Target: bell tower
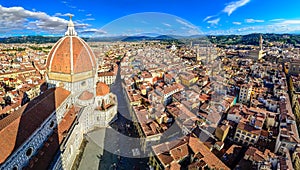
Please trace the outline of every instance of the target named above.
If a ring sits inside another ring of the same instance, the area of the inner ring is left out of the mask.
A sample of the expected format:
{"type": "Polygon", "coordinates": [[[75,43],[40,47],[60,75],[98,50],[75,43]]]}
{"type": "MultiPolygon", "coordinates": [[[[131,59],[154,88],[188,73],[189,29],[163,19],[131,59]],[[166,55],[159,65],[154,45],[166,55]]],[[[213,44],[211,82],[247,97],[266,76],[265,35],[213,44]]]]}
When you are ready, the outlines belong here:
{"type": "Polygon", "coordinates": [[[263,40],[262,35],[260,35],[259,46],[258,60],[261,60],[264,55],[263,52],[264,52],[263,49],[263,40]]]}

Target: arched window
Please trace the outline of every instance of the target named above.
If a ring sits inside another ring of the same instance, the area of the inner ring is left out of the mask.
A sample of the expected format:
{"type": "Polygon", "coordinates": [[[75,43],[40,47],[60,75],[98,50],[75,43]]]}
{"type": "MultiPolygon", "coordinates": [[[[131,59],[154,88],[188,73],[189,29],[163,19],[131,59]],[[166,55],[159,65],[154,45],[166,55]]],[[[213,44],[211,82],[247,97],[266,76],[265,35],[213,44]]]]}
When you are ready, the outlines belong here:
{"type": "Polygon", "coordinates": [[[18,170],[18,166],[16,165],[11,169],[14,170],[18,170]]]}

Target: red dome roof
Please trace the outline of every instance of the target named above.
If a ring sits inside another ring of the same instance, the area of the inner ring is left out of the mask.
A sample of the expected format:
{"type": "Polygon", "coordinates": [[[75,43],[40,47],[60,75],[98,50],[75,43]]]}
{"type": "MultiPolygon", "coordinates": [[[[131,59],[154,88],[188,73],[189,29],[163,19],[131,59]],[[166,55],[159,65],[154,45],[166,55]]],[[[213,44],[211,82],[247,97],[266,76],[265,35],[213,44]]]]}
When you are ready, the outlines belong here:
{"type": "Polygon", "coordinates": [[[62,73],[68,74],[75,73],[79,73],[89,71],[96,69],[96,61],[95,56],[93,53],[91,49],[84,40],[76,36],[66,36],[62,38],[54,45],[48,56],[47,62],[46,66],[49,72],[62,73]]]}
{"type": "Polygon", "coordinates": [[[97,84],[96,91],[96,95],[99,96],[103,96],[109,93],[110,93],[110,89],[107,84],[106,84],[102,82],[98,82],[97,84]]]}

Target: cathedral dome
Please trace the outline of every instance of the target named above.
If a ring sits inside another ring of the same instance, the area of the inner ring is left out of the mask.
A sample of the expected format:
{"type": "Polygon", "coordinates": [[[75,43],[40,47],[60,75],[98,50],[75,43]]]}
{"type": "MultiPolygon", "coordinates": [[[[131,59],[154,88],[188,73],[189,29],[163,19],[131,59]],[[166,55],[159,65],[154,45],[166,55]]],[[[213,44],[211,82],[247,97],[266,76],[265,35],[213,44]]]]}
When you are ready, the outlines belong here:
{"type": "Polygon", "coordinates": [[[97,67],[96,64],[96,59],[94,54],[88,44],[84,40],[77,36],[77,34],[74,28],[74,25],[71,19],[68,25],[68,30],[66,31],[65,36],[60,39],[52,48],[48,56],[46,66],[49,79],[51,79],[71,82],[80,80],[83,75],[85,78],[94,76],[97,67]],[[81,73],[81,76],[77,75],[81,73]]]}

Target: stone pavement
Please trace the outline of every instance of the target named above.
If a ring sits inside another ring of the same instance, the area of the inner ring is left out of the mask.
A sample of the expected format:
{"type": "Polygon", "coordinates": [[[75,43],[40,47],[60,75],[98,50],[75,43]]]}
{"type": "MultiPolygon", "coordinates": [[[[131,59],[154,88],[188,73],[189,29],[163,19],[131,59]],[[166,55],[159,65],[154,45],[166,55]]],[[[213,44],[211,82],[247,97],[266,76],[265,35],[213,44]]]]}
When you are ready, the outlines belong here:
{"type": "Polygon", "coordinates": [[[101,155],[103,155],[103,149],[99,146],[104,146],[96,143],[94,142],[96,141],[103,142],[104,141],[104,137],[102,137],[102,141],[100,140],[101,138],[100,136],[105,135],[105,130],[104,128],[96,131],[93,131],[88,134],[87,134],[86,138],[88,142],[83,153],[83,155],[78,169],[81,170],[98,170],[99,168],[99,162],[101,158],[101,155]],[[95,134],[99,134],[99,137],[97,139],[97,135],[95,134]],[[96,140],[94,139],[91,138],[96,138],[96,140]]]}

